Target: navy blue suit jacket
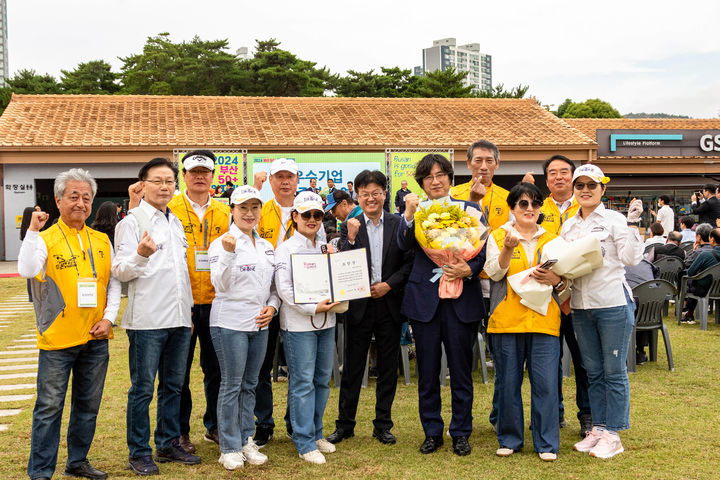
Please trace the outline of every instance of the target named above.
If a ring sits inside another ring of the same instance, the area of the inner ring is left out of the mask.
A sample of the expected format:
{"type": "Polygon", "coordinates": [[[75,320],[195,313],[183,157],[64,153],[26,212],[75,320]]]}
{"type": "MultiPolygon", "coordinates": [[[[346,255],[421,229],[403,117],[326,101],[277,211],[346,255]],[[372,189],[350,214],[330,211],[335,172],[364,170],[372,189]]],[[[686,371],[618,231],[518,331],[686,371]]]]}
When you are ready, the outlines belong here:
{"type": "MultiPolygon", "coordinates": [[[[415,249],[413,265],[406,287],[401,309],[401,313],[413,320],[421,322],[430,322],[434,317],[440,300],[438,291],[439,281],[429,282],[434,275],[432,270],[438,267],[424,252],[415,239],[415,229],[417,225],[408,226],[403,216],[398,231],[398,246],[403,250],[415,249]]],[[[480,283],[478,276],[483,269],[486,256],[486,246],[472,259],[468,263],[472,271],[471,279],[464,280],[463,291],[457,299],[451,300],[455,312],[460,320],[465,323],[481,322],[485,317],[485,311],[480,283]]],[[[454,201],[463,203],[465,207],[470,206],[480,210],[477,203],[453,199],[454,201]]]]}

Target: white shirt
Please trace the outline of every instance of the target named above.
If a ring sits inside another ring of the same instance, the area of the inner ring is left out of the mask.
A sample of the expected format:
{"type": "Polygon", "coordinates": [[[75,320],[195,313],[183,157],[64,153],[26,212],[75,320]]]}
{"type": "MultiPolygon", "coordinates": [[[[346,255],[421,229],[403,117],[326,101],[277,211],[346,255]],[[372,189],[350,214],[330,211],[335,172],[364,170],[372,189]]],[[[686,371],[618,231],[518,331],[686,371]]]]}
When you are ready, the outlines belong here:
{"type": "Polygon", "coordinates": [[[664,244],[666,243],[666,239],[664,237],[660,236],[654,236],[649,238],[648,238],[644,241],[644,245],[642,245],[646,248],[650,245],[660,244],[664,244]]]}
{"type": "Polygon", "coordinates": [[[696,238],[696,235],[694,231],[690,229],[683,229],[681,233],[682,233],[682,242],[695,242],[696,238]]]}
{"type": "Polygon", "coordinates": [[[150,219],[151,228],[149,233],[157,247],[156,252],[146,258],[137,253],[138,241],[138,222],[133,214],[128,215],[116,225],[115,240],[117,253],[112,263],[112,274],[120,281],[131,282],[128,303],[123,318],[122,326],[127,329],[146,330],[191,326],[191,310],[193,299],[186,258],[188,245],[181,222],[170,211],[167,219],[164,213],[142,200],[138,208],[144,209],[150,219]],[[134,299],[131,294],[134,287],[134,299]]]}
{"type": "Polygon", "coordinates": [[[372,285],[382,281],[382,255],[383,247],[384,213],[382,213],[377,225],[363,213],[363,218],[364,218],[368,235],[371,262],[370,269],[370,279],[372,285]]]}
{"type": "MultiPolygon", "coordinates": [[[[491,279],[496,282],[502,280],[507,273],[509,266],[505,268],[500,267],[499,262],[499,256],[502,249],[496,242],[493,236],[489,235],[487,243],[486,259],[484,270],[491,279]]],[[[534,257],[538,242],[539,237],[546,232],[540,225],[537,231],[530,240],[526,240],[514,227],[514,222],[508,222],[500,228],[505,230],[507,234],[511,233],[518,237],[527,257],[528,265],[531,266],[537,261],[534,257]]]]}
{"type": "Polygon", "coordinates": [[[276,199],[276,202],[279,207],[281,211],[281,221],[280,226],[281,230],[276,243],[276,248],[280,246],[285,240],[286,228],[291,217],[292,206],[286,207],[280,206],[276,199]]]}
{"type": "Polygon", "coordinates": [[[206,203],[202,205],[191,200],[187,193],[187,189],[183,194],[200,220],[202,221],[204,215],[211,203],[211,199],[208,194],[208,199],[206,203]]]}
{"type": "Polygon", "coordinates": [[[573,280],[570,304],[572,309],[591,309],[612,307],[626,305],[625,291],[631,294],[631,290],[625,280],[624,265],[637,265],[643,258],[643,243],[636,229],[628,228],[626,218],[618,212],[606,209],[602,203],[584,220],[580,212],[567,220],[563,225],[561,235],[566,241],[573,241],[588,235],[595,235],[600,241],[604,261],[603,266],[582,277],[573,280]]]}
{"type": "Polygon", "coordinates": [[[321,245],[326,244],[322,239],[317,239],[315,248],[307,238],[299,233],[298,232],[276,249],[275,256],[276,266],[275,283],[278,294],[283,303],[279,313],[281,329],[289,331],[316,331],[311,322],[311,316],[316,327],[322,325],[327,314],[327,320],[323,329],[335,327],[335,313],[327,313],[315,314],[316,304],[294,304],[294,297],[291,260],[291,254],[302,253],[321,253],[321,245]]]}
{"type": "Polygon", "coordinates": [[[210,275],[215,291],[215,297],[212,304],[209,322],[211,327],[219,327],[239,331],[259,331],[255,318],[265,306],[273,306],[277,312],[281,303],[273,283],[275,264],[275,254],[271,243],[257,236],[254,237],[255,243],[233,223],[228,231],[237,239],[234,253],[228,252],[222,247],[222,237],[213,241],[209,248],[210,275]]]}
{"type": "Polygon", "coordinates": [[[672,232],[674,228],[674,211],[667,205],[662,206],[657,213],[656,221],[660,223],[663,227],[665,236],[672,232]]]}
{"type": "MultiPolygon", "coordinates": [[[[40,274],[45,278],[46,267],[48,256],[47,247],[43,238],[39,236],[39,232],[32,231],[28,230],[22,243],[18,257],[18,262],[17,266],[19,275],[24,278],[33,278],[40,274]]],[[[121,283],[111,276],[108,282],[106,292],[106,306],[103,315],[103,319],[107,319],[114,324],[120,306],[121,296],[121,283]]],[[[81,246],[84,250],[82,237],[78,231],[78,238],[81,246]]],[[[111,263],[114,257],[114,251],[111,244],[110,247],[111,263]]]]}
{"type": "Polygon", "coordinates": [[[557,202],[551,194],[551,197],[558,208],[558,209],[561,214],[565,212],[567,209],[571,207],[575,198],[573,193],[569,199],[564,201],[565,202],[557,202]]]}

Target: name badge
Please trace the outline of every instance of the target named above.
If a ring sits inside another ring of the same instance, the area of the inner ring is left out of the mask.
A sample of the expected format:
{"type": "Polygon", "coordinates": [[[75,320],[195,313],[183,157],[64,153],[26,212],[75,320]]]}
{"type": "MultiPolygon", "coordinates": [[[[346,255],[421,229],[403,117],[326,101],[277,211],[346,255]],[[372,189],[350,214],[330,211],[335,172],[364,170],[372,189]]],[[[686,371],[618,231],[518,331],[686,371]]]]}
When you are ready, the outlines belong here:
{"type": "Polygon", "coordinates": [[[78,307],[97,308],[97,281],[93,278],[80,278],[77,285],[78,307]]]}
{"type": "Polygon", "coordinates": [[[210,272],[210,266],[208,252],[206,249],[199,247],[195,247],[195,270],[198,272],[210,272]]]}

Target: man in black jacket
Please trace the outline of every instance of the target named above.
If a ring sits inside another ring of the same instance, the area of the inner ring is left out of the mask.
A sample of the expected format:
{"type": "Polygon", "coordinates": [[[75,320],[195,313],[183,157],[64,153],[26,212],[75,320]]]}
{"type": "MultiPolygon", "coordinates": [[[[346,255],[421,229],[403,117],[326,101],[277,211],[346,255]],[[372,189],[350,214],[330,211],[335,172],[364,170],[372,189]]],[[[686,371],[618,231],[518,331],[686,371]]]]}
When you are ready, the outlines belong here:
{"type": "Polygon", "coordinates": [[[655,250],[654,260],[658,260],[667,256],[674,256],[683,261],[685,260],[685,251],[679,246],[682,241],[682,233],[675,231],[667,233],[667,241],[665,245],[655,247],[654,252],[655,250]]]}
{"type": "Polygon", "coordinates": [[[720,217],[720,201],[715,197],[716,185],[712,184],[706,184],[702,193],[704,198],[699,198],[694,192],[691,198],[692,204],[691,206],[693,214],[697,214],[699,216],[698,223],[707,223],[714,227],[716,226],[716,219],[720,217]]]}
{"type": "Polygon", "coordinates": [[[354,179],[359,203],[363,213],[342,223],[340,227],[340,250],[366,249],[371,287],[371,298],[352,300],[345,316],[347,347],[342,376],[339,401],[339,412],[335,430],[327,439],[332,443],[339,443],[344,439],[354,436],[355,419],[362,381],[371,340],[374,334],[377,349],[377,361],[378,375],[376,389],[376,403],[373,436],[384,444],[393,444],[397,441],[390,431],[393,426],[391,414],[397,383],[400,336],[403,319],[400,313],[403,289],[407,281],[412,265],[412,252],[402,252],[397,245],[397,232],[402,219],[383,210],[387,181],[383,172],[364,170],[354,179]]]}

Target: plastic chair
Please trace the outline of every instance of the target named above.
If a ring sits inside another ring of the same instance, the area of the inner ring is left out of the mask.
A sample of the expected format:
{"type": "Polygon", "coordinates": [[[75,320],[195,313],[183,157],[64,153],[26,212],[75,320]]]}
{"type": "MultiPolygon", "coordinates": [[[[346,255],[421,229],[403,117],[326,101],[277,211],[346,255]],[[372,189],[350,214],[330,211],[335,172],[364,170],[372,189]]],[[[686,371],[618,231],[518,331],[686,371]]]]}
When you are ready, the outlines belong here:
{"type": "Polygon", "coordinates": [[[635,323],[631,336],[631,340],[627,358],[628,371],[632,372],[636,371],[636,353],[637,341],[636,337],[637,331],[654,331],[649,345],[651,361],[657,361],[657,330],[662,331],[668,363],[669,370],[674,372],[674,363],[669,335],[667,328],[663,322],[663,305],[668,295],[674,295],[678,292],[673,284],[663,279],[657,279],[644,282],[633,289],[633,295],[636,300],[635,323]]]}
{"type": "Polygon", "coordinates": [[[483,384],[488,384],[487,361],[485,351],[485,341],[483,333],[479,331],[476,341],[473,347],[473,371],[480,368],[482,377],[483,384]]]}
{"type": "Polygon", "coordinates": [[[687,242],[683,242],[678,246],[684,250],[686,254],[691,252],[693,250],[694,246],[694,242],[690,241],[685,241],[687,242]]]}
{"type": "MultiPolygon", "coordinates": [[[[709,300],[720,300],[720,264],[717,264],[691,277],[684,275],[681,280],[680,285],[680,291],[676,305],[676,313],[678,324],[680,324],[682,319],[682,308],[685,298],[693,298],[698,300],[696,311],[696,315],[700,322],[700,326],[701,330],[707,330],[709,300]],[[701,297],[688,292],[688,281],[701,279],[712,276],[712,282],[709,291],[705,296],[701,297]]],[[[720,325],[720,309],[715,308],[715,323],[720,325]]]]}
{"type": "MultiPolygon", "coordinates": [[[[684,265],[683,261],[676,257],[668,256],[655,261],[652,263],[659,269],[658,278],[665,280],[678,287],[680,275],[684,269],[684,265]]],[[[668,315],[669,311],[669,300],[674,297],[668,297],[665,302],[664,305],[663,315],[668,315]]]]}
{"type": "Polygon", "coordinates": [[[658,243],[653,243],[648,245],[647,245],[644,250],[644,255],[648,253],[656,247],[657,246],[662,244],[658,243]]]}

